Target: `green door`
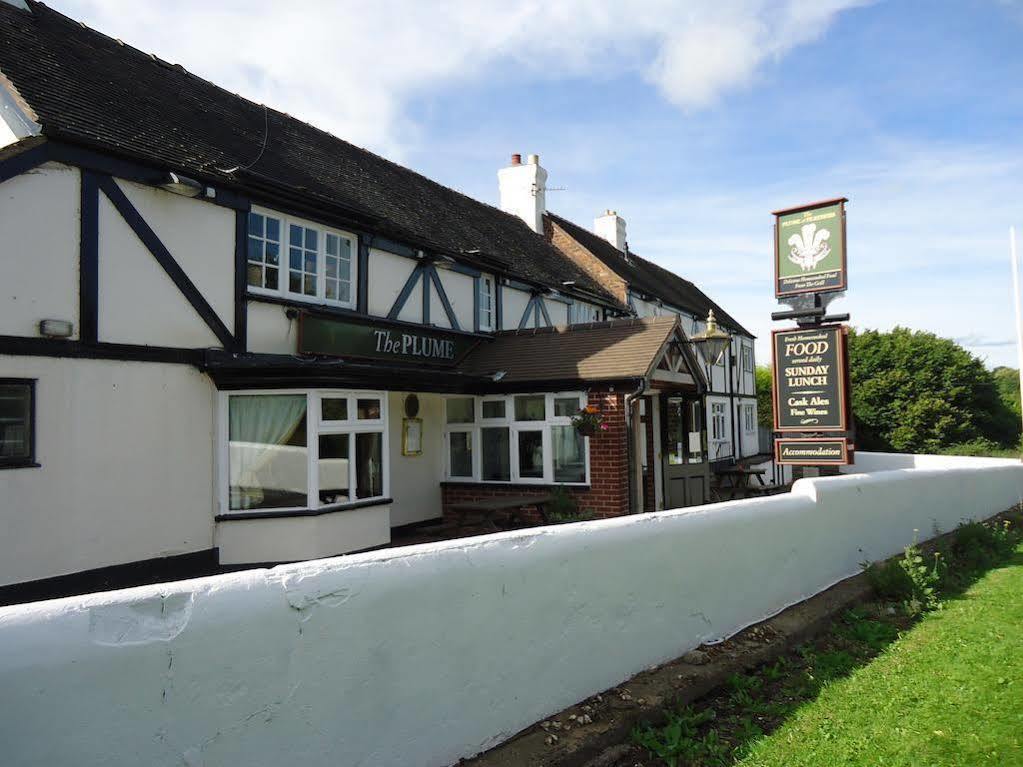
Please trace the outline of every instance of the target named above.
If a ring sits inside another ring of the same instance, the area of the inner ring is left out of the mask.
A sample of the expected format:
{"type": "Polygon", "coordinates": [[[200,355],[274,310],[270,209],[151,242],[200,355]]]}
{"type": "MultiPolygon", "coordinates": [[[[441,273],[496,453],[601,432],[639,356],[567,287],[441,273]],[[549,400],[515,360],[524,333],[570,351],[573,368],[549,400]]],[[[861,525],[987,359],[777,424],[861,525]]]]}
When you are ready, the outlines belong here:
{"type": "Polygon", "coordinates": [[[662,430],[664,496],[666,509],[678,508],[703,504],[708,501],[710,476],[706,444],[706,434],[703,422],[703,402],[698,396],[662,395],[662,410],[664,414],[662,430]]]}

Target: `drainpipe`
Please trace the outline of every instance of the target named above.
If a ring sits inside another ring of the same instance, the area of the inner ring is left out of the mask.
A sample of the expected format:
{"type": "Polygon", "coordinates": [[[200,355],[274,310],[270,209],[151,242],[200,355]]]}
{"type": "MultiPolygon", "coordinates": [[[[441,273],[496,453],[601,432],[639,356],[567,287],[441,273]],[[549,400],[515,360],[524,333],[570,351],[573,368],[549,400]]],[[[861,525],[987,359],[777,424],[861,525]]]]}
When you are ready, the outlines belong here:
{"type": "MultiPolygon", "coordinates": [[[[637,389],[624,397],[625,421],[627,439],[626,444],[626,459],[628,480],[627,484],[628,490],[628,514],[635,513],[635,496],[633,484],[634,479],[633,458],[634,447],[633,442],[632,419],[633,402],[647,389],[647,380],[642,378],[637,389]]],[[[638,452],[636,458],[638,459],[638,452]]]]}
{"type": "Polygon", "coordinates": [[[736,410],[736,355],[735,348],[729,338],[728,345],[728,407],[731,411],[731,458],[733,463],[737,463],[743,459],[743,448],[739,441],[739,414],[736,410]]]}

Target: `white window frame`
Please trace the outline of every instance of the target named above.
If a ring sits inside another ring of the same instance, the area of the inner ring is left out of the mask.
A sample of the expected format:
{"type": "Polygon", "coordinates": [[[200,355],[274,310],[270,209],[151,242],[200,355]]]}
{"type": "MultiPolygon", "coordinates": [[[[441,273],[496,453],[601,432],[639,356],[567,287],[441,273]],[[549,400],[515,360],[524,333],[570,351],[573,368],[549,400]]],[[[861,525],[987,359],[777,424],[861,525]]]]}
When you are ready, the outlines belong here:
{"type": "Polygon", "coordinates": [[[753,404],[744,404],[743,407],[744,429],[744,433],[749,434],[754,434],[756,430],[755,425],[755,421],[754,408],[753,404]]]}
{"type": "Polygon", "coordinates": [[[387,392],[365,390],[305,389],[255,389],[219,392],[217,406],[218,453],[217,480],[220,513],[224,515],[249,514],[275,514],[292,511],[343,509],[354,505],[372,504],[390,497],[390,466],[388,402],[387,392]],[[263,395],[306,395],[307,469],[307,506],[279,507],[263,509],[230,509],[229,399],[233,396],[258,396],[263,395]],[[338,503],[319,505],[319,435],[349,434],[349,499],[338,503]],[[381,433],[382,495],[365,498],[355,498],[357,474],[355,455],[355,436],[359,433],[381,433]],[[342,421],[322,421],[321,416],[321,401],[333,398],[347,398],[347,418],[342,421]],[[357,419],[357,403],[358,399],[378,399],[380,403],[380,419],[357,419]]]}
{"type": "Polygon", "coordinates": [[[725,403],[721,402],[710,402],[710,440],[716,449],[711,457],[711,461],[721,456],[721,449],[724,445],[728,445],[729,451],[731,450],[731,442],[728,432],[728,425],[726,417],[728,410],[725,403]]]}
{"type": "Polygon", "coordinates": [[[480,331],[492,332],[494,328],[495,300],[495,281],[493,277],[482,273],[478,283],[479,287],[476,299],[480,331]]]}
{"type": "MultiPolygon", "coordinates": [[[[252,294],[279,297],[298,302],[327,305],[341,308],[354,309],[357,302],[358,268],[358,237],[352,232],[325,226],[309,220],[287,215],[254,205],[250,212],[277,220],[280,226],[278,277],[278,289],[247,285],[247,291],[252,294]],[[290,232],[293,225],[317,231],[317,260],[316,281],[317,291],[315,296],[290,291],[290,232]],[[328,234],[349,240],[349,301],[326,298],[326,263],[327,259],[326,244],[328,234]]],[[[248,253],[248,227],[246,227],[246,260],[248,253]]]]}
{"type": "MultiPolygon", "coordinates": [[[[571,426],[572,416],[554,416],[554,399],[577,398],[579,409],[584,407],[587,401],[585,392],[571,391],[567,392],[523,392],[505,395],[474,396],[474,423],[447,424],[445,403],[445,477],[447,481],[498,485],[521,484],[588,486],[590,482],[590,439],[584,436],[585,479],[581,482],[561,482],[554,479],[552,426],[571,426]],[[510,480],[485,480],[481,479],[482,467],[482,440],[481,429],[491,427],[507,427],[509,431],[510,480]],[[518,434],[529,431],[540,431],[542,435],[543,465],[543,476],[538,478],[520,476],[518,434]],[[450,469],[450,433],[463,432],[472,429],[473,477],[452,476],[450,469]],[[515,397],[543,395],[545,404],[545,420],[521,421],[515,419],[514,408],[515,397]],[[482,406],[484,401],[504,401],[506,415],[502,418],[482,418],[482,406]]],[[[448,395],[444,399],[462,399],[467,395],[448,395]]]]}

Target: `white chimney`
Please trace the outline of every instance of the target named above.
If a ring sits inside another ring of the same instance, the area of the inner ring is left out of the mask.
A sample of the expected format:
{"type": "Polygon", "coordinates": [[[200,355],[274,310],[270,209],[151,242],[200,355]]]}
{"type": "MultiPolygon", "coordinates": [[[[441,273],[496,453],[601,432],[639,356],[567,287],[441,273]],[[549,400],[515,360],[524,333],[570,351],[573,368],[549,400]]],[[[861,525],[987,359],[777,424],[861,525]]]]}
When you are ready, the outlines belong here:
{"type": "Polygon", "coordinates": [[[594,233],[611,243],[620,251],[625,252],[627,247],[626,232],[626,221],[613,210],[607,209],[604,214],[594,219],[594,233]]]}
{"type": "Polygon", "coordinates": [[[513,154],[510,165],[498,171],[500,207],[503,211],[518,216],[535,232],[542,234],[544,229],[543,218],[546,211],[545,196],[547,173],[540,165],[538,155],[532,154],[528,155],[526,164],[521,163],[521,154],[513,154]]]}

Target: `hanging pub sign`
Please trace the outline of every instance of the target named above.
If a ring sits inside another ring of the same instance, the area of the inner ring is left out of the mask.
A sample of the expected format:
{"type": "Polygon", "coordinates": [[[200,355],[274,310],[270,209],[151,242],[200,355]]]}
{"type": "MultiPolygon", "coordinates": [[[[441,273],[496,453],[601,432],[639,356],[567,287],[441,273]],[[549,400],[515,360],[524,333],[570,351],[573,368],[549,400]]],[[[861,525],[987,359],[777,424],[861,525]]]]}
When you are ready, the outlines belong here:
{"type": "Polygon", "coordinates": [[[814,294],[844,291],[847,285],[845,207],[845,197],[773,212],[775,216],[775,292],[778,299],[805,294],[814,294]]]}
{"type": "Polygon", "coordinates": [[[774,426],[777,432],[820,432],[845,431],[848,427],[847,409],[848,389],[845,343],[845,328],[841,326],[820,326],[772,332],[773,358],[774,426]]]}
{"type": "Polygon", "coordinates": [[[775,463],[782,465],[846,465],[850,463],[850,454],[848,441],[845,437],[825,438],[779,438],[775,440],[775,463]]]}
{"type": "Polygon", "coordinates": [[[299,319],[298,353],[418,363],[446,366],[453,366],[479,342],[474,337],[383,322],[371,322],[329,318],[302,312],[299,319]]]}

